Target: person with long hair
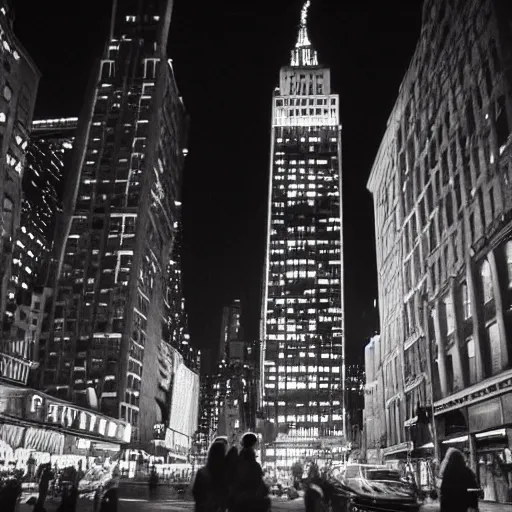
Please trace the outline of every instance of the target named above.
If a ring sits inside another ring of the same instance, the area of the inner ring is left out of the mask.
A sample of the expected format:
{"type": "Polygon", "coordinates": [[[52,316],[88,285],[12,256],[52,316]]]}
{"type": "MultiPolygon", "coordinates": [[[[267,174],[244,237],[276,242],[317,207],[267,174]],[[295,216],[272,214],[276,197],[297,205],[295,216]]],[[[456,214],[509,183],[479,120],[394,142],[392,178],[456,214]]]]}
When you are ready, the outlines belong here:
{"type": "Polygon", "coordinates": [[[227,499],[226,470],[226,445],[221,442],[213,442],[208,453],[206,465],[199,470],[196,475],[192,490],[195,503],[195,512],[224,512],[226,507],[227,499]]]}
{"type": "Polygon", "coordinates": [[[465,512],[478,510],[478,495],[479,491],[476,478],[472,470],[467,466],[462,452],[454,448],[450,448],[447,452],[440,469],[440,473],[442,480],[440,492],[440,512],[465,512]]]}
{"type": "Polygon", "coordinates": [[[232,446],[229,450],[226,456],[226,474],[227,494],[227,498],[226,507],[229,511],[233,509],[233,499],[237,477],[239,456],[238,450],[236,446],[232,446]]]}

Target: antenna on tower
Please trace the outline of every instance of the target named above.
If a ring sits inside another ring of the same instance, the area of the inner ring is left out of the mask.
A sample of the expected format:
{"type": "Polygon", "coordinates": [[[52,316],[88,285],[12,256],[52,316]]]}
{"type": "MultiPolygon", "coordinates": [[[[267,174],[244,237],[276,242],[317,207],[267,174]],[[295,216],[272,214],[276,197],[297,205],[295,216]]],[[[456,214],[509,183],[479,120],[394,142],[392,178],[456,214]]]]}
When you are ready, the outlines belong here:
{"type": "Polygon", "coordinates": [[[306,26],[307,24],[307,18],[308,10],[310,6],[311,3],[310,0],[306,0],[302,8],[301,15],[301,26],[306,26]]]}
{"type": "Polygon", "coordinates": [[[308,12],[311,2],[310,0],[306,0],[302,8],[301,13],[301,19],[299,32],[297,41],[296,46],[297,48],[301,47],[310,46],[311,44],[308,37],[307,26],[307,22],[308,12]]]}
{"type": "Polygon", "coordinates": [[[316,52],[312,47],[311,43],[308,36],[307,24],[309,8],[311,4],[311,0],[306,0],[303,5],[301,12],[300,24],[297,41],[294,50],[292,50],[292,59],[291,66],[317,66],[318,62],[316,52]]]}

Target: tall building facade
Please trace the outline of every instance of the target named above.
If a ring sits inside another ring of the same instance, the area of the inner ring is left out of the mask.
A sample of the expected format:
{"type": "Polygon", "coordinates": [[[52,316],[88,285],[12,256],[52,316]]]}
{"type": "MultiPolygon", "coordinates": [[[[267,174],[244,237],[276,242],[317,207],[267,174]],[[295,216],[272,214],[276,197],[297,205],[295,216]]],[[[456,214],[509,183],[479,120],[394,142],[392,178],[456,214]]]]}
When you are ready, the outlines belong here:
{"type": "MultiPolygon", "coordinates": [[[[22,184],[27,146],[29,142],[31,123],[40,76],[39,71],[12,31],[14,15],[9,2],[2,0],[0,4],[0,53],[3,67],[0,80],[0,168],[1,231],[0,248],[0,317],[2,321],[1,333],[10,325],[8,305],[10,294],[9,288],[13,264],[13,252],[20,242],[16,237],[20,223],[23,197],[22,184]]],[[[11,346],[9,340],[1,335],[0,344],[0,375],[16,379],[25,377],[31,366],[17,355],[18,350],[11,346]]]]}
{"type": "Polygon", "coordinates": [[[171,345],[183,356],[184,360],[188,367],[198,372],[200,371],[200,351],[191,345],[190,336],[188,326],[188,318],[185,299],[182,266],[183,237],[182,224],[181,220],[174,221],[175,235],[175,239],[171,253],[171,257],[168,264],[167,272],[168,276],[166,288],[165,306],[163,319],[164,323],[163,339],[169,340],[171,345]]]}
{"type": "Polygon", "coordinates": [[[187,118],[166,51],[173,1],[146,2],[142,1],[114,3],[110,38],[94,71],[83,111],[79,120],[70,175],[68,179],[63,210],[66,222],[59,261],[56,297],[51,314],[49,329],[40,345],[40,386],[58,396],[99,410],[110,416],[126,420],[132,425],[132,440],[146,446],[152,440],[154,424],[166,423],[167,391],[161,389],[161,349],[171,342],[162,338],[166,323],[165,292],[169,277],[167,271],[179,217],[182,170],[184,161],[187,118]]]}
{"type": "Polygon", "coordinates": [[[347,433],[347,437],[352,443],[352,449],[360,449],[360,435],[363,425],[364,395],[365,387],[365,370],[363,364],[353,364],[347,364],[346,369],[345,398],[347,433]]]}
{"type": "Polygon", "coordinates": [[[65,119],[37,120],[32,123],[31,137],[26,148],[26,159],[22,181],[23,200],[20,219],[20,223],[12,253],[12,271],[8,289],[2,337],[5,344],[4,350],[12,356],[11,363],[4,370],[4,377],[27,385],[31,368],[37,366],[39,340],[46,302],[51,295],[51,280],[52,272],[55,268],[53,256],[55,231],[62,212],[62,191],[65,168],[69,168],[72,146],[78,118],[65,119]]]}
{"type": "Polygon", "coordinates": [[[291,63],[280,70],[280,82],[273,99],[267,244],[262,315],[262,406],[267,418],[276,423],[280,433],[276,444],[266,450],[266,460],[279,468],[288,468],[299,458],[317,455],[319,447],[331,443],[340,448],[345,434],[344,417],[344,344],[341,182],[341,127],[339,123],[339,97],[331,91],[329,69],[318,64],[317,54],[308,39],[307,24],[309,1],[304,5],[297,43],[291,54],[291,63]]]}
{"type": "Polygon", "coordinates": [[[511,315],[512,251],[512,148],[510,135],[512,124],[512,7],[509,1],[491,0],[452,2],[426,0],[424,6],[421,36],[392,112],[368,184],[374,198],[381,326],[379,381],[374,384],[382,390],[381,434],[385,440],[384,459],[406,458],[408,452],[440,459],[451,445],[464,450],[488,501],[511,501],[509,462],[512,445],[511,315]],[[434,441],[421,446],[411,445],[407,434],[417,421],[418,404],[431,410],[434,441]]]}
{"type": "Polygon", "coordinates": [[[220,360],[227,359],[229,358],[230,344],[232,342],[237,342],[243,339],[241,328],[241,305],[239,299],[235,299],[232,304],[223,308],[221,327],[221,331],[219,355],[220,360]]]}

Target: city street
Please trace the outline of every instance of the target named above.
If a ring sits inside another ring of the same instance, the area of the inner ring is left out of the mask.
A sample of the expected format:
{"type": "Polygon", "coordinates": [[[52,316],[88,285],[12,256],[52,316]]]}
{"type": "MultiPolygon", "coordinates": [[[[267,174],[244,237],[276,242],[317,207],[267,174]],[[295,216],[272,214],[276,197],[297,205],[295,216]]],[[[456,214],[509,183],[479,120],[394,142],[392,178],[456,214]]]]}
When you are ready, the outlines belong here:
{"type": "MultiPolygon", "coordinates": [[[[150,500],[147,494],[147,489],[141,486],[135,486],[130,489],[124,489],[120,497],[118,512],[134,512],[138,511],[151,512],[161,511],[176,512],[192,512],[194,509],[194,503],[190,499],[177,497],[170,492],[168,488],[164,487],[160,487],[155,498],[150,500]]],[[[304,509],[303,500],[301,498],[290,501],[282,499],[274,499],[272,502],[272,511],[281,511],[285,512],[292,511],[302,512],[304,509]]],[[[512,505],[504,505],[485,502],[481,502],[479,506],[479,512],[512,512],[512,505]]],[[[439,510],[439,503],[428,503],[421,507],[421,512],[433,512],[439,510]]],[[[78,507],[77,512],[92,512],[92,502],[83,503],[78,507]]],[[[48,512],[53,512],[57,509],[58,503],[47,503],[46,508],[48,512]]],[[[22,504],[19,508],[19,512],[29,512],[33,510],[32,506],[22,504]]]]}

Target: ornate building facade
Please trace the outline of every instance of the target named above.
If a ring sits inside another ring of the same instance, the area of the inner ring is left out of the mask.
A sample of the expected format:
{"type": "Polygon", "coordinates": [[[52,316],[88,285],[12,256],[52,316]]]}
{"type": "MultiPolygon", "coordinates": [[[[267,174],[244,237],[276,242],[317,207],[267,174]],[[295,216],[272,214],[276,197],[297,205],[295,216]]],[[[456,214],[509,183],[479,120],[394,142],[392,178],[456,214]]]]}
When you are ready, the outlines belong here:
{"type": "Polygon", "coordinates": [[[510,3],[497,0],[454,2],[426,0],[424,6],[421,35],[392,113],[367,186],[374,196],[381,325],[379,369],[382,378],[374,385],[381,388],[383,421],[381,432],[386,441],[383,453],[385,460],[399,459],[414,450],[419,458],[441,458],[451,445],[463,450],[476,473],[487,501],[511,501],[510,470],[512,392],[511,355],[512,209],[512,150],[510,133],[512,125],[512,9],[510,3]],[[412,447],[407,432],[418,420],[418,405],[429,409],[434,442],[412,447]]]}

